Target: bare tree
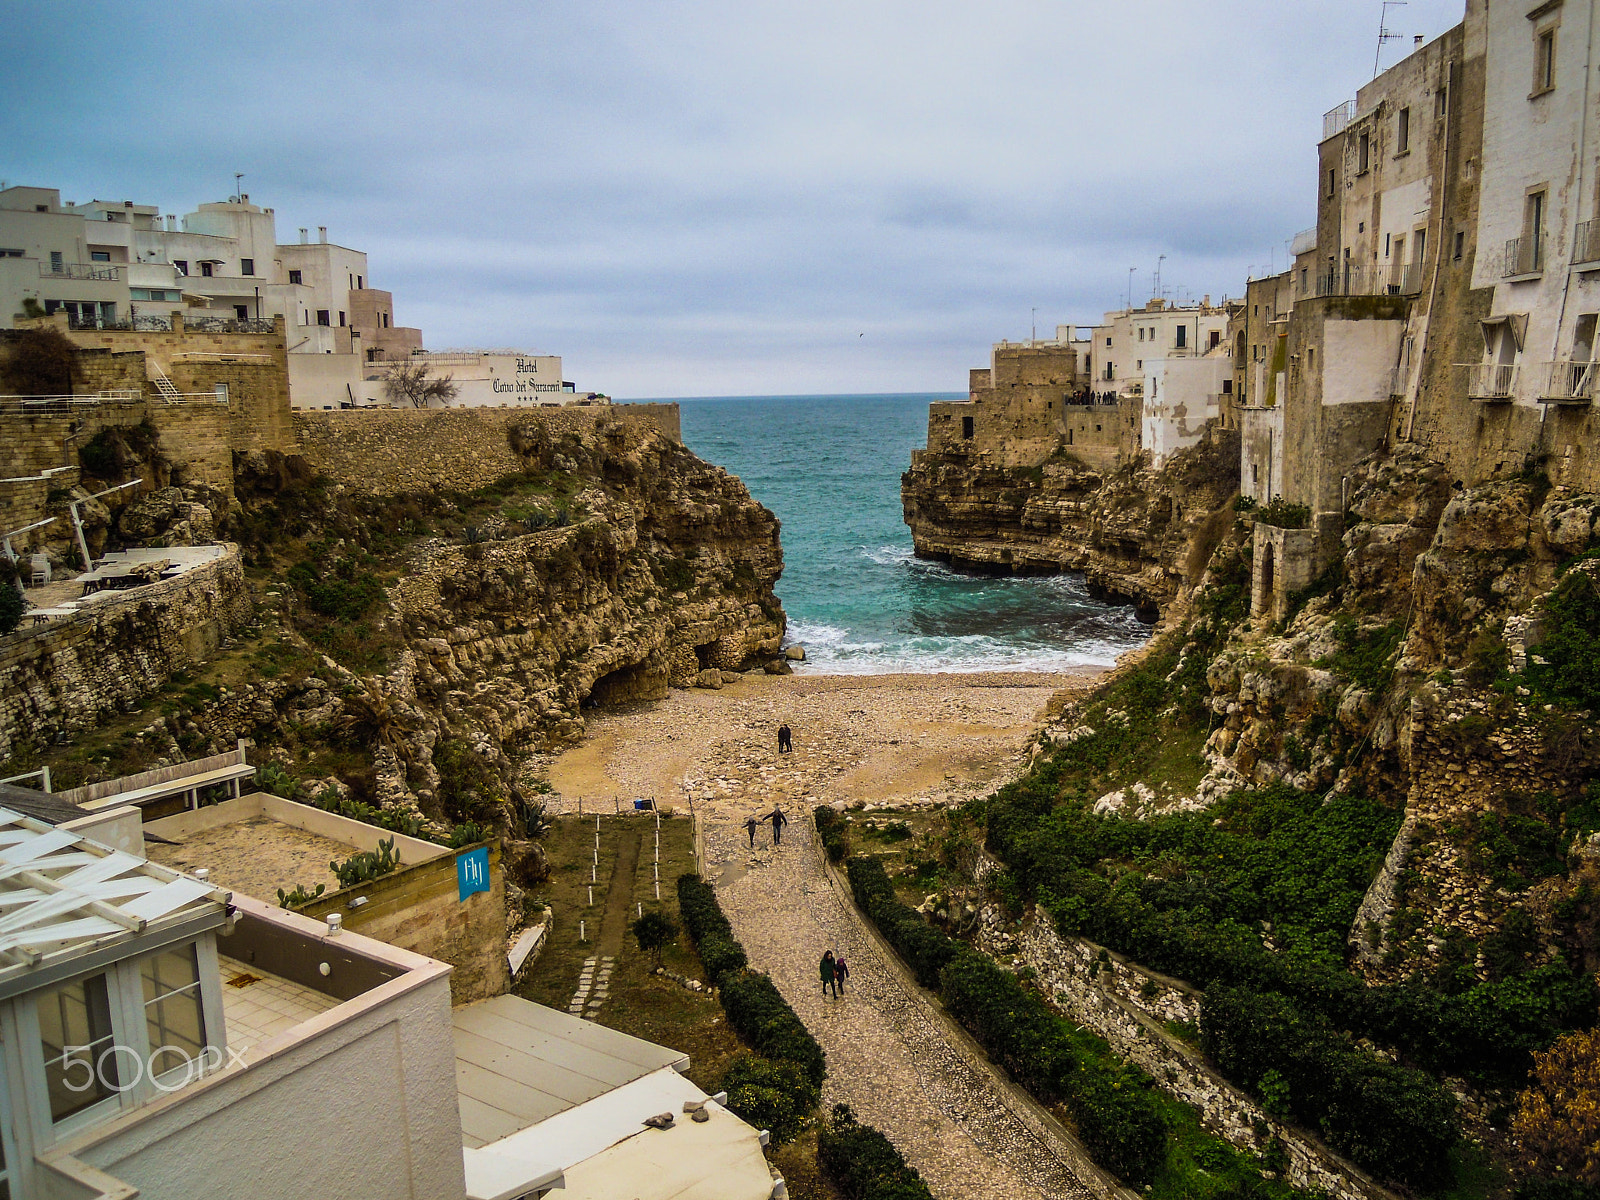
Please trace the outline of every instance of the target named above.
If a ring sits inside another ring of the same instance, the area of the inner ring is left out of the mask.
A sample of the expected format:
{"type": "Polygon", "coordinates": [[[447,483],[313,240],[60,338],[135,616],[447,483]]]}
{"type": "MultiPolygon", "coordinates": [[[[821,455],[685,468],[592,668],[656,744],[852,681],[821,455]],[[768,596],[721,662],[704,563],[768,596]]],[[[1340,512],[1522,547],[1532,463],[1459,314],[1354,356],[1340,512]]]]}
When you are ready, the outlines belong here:
{"type": "Polygon", "coordinates": [[[453,376],[432,377],[427,363],[401,360],[392,365],[385,376],[383,384],[384,394],[389,401],[398,405],[408,403],[415,407],[427,408],[434,400],[446,407],[459,393],[459,386],[453,383],[453,376]]]}

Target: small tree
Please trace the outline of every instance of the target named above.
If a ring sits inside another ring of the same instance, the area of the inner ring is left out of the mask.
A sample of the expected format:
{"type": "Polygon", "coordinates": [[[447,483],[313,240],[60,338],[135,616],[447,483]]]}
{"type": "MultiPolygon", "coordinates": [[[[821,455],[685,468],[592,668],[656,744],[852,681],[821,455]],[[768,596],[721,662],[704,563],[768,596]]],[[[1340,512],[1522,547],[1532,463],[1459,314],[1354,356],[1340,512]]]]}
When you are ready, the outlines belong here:
{"type": "Polygon", "coordinates": [[[1521,1093],[1511,1127],[1527,1157],[1527,1166],[1536,1173],[1586,1185],[1600,1184],[1600,1029],[1571,1033],[1555,1042],[1548,1051],[1534,1053],[1533,1085],[1521,1093]]]}
{"type": "Polygon", "coordinates": [[[459,386],[453,383],[453,376],[432,377],[427,362],[399,361],[390,367],[384,378],[383,387],[386,398],[396,404],[408,403],[415,407],[424,408],[436,401],[445,406],[459,394],[459,386]]]}
{"type": "Polygon", "coordinates": [[[20,624],[26,605],[20,586],[13,573],[8,579],[4,574],[0,574],[0,636],[13,631],[20,624]]]}
{"type": "Polygon", "coordinates": [[[663,913],[658,911],[650,911],[632,923],[631,929],[641,949],[651,954],[655,965],[661,965],[663,949],[675,940],[679,932],[679,926],[663,913]]]}

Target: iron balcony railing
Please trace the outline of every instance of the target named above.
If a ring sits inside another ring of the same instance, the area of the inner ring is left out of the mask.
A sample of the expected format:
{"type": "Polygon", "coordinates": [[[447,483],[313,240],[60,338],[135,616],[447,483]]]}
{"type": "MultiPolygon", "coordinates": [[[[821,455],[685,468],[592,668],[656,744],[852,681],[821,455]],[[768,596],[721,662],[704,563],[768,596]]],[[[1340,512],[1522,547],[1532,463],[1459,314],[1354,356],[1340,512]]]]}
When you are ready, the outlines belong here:
{"type": "Polygon", "coordinates": [[[1576,263],[1587,263],[1600,261],[1600,220],[1581,222],[1576,228],[1572,260],[1576,263]]]}
{"type": "Polygon", "coordinates": [[[1545,252],[1544,237],[1529,237],[1510,238],[1505,245],[1502,267],[1502,276],[1507,278],[1538,273],[1545,268],[1545,252]]]}
{"type": "Polygon", "coordinates": [[[1343,131],[1356,117],[1356,100],[1349,100],[1333,108],[1324,115],[1322,140],[1326,140],[1343,131]]]}
{"type": "Polygon", "coordinates": [[[1518,369],[1516,364],[1486,363],[1469,365],[1468,393],[1470,397],[1487,400],[1509,400],[1516,382],[1518,369]]]}
{"type": "Polygon", "coordinates": [[[102,263],[51,263],[39,262],[39,273],[41,278],[51,278],[111,282],[118,282],[121,277],[119,273],[123,268],[102,263]]]}
{"type": "Polygon", "coordinates": [[[259,334],[274,332],[274,320],[266,318],[242,318],[196,317],[184,316],[183,323],[185,329],[206,332],[246,333],[259,334]]]}
{"type": "Polygon", "coordinates": [[[1422,263],[1414,262],[1404,264],[1398,263],[1393,267],[1387,291],[1392,295],[1415,295],[1421,292],[1423,276],[1422,263]]]}
{"type": "Polygon", "coordinates": [[[1595,378],[1597,367],[1593,361],[1573,361],[1569,360],[1542,364],[1543,385],[1539,398],[1543,401],[1558,403],[1589,403],[1595,398],[1596,384],[1595,378]]]}

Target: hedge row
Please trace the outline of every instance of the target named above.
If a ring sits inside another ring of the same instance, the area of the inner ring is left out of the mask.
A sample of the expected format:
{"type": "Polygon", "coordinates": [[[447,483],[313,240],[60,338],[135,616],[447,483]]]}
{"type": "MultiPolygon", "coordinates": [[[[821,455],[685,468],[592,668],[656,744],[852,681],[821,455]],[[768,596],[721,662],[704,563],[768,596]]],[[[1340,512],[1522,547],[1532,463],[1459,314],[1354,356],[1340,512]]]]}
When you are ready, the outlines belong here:
{"type": "Polygon", "coordinates": [[[887,1138],[877,1130],[857,1122],[849,1107],[841,1104],[833,1107],[831,1119],[820,1127],[818,1133],[818,1163],[848,1200],[932,1200],[931,1192],[916,1171],[908,1165],[887,1138]]]}
{"type": "Polygon", "coordinates": [[[1291,1000],[1279,994],[1218,985],[1207,990],[1202,997],[1201,1020],[1205,1049],[1226,1075],[1286,1109],[1303,1124],[1319,1129],[1329,1143],[1359,1164],[1410,1185],[1427,1188],[1451,1177],[1449,1153],[1458,1137],[1455,1099],[1425,1074],[1365,1054],[1318,1013],[1303,1013],[1291,1000]]]}
{"type": "Polygon", "coordinates": [[[711,981],[715,984],[725,972],[743,969],[747,966],[747,957],[742,946],[734,937],[729,923],[721,910],[712,887],[696,874],[684,874],[678,881],[679,907],[682,918],[711,981]]]}
{"type": "Polygon", "coordinates": [[[1163,1168],[1169,1134],[1148,1076],[1125,1063],[1108,1064],[1076,1052],[1071,1038],[1076,1027],[1050,1010],[1042,998],[988,958],[949,937],[895,898],[892,886],[878,858],[853,857],[846,870],[857,903],[927,986],[938,986],[945,1008],[966,1028],[994,1060],[1045,1104],[1065,1103],[1083,1143],[1097,1162],[1128,1182],[1144,1184],[1163,1168]]]}
{"type": "Polygon", "coordinates": [[[768,1059],[745,1053],[735,1059],[721,1080],[720,1089],[728,1094],[727,1107],[751,1125],[769,1130],[775,1143],[782,1145],[793,1140],[802,1130],[807,1119],[820,1101],[820,1090],[812,1084],[798,1064],[788,1061],[768,1059]]]}
{"type": "Polygon", "coordinates": [[[955,952],[958,943],[924,920],[915,910],[899,901],[879,859],[859,856],[849,859],[846,871],[856,903],[912,969],[918,980],[925,988],[940,987],[940,974],[955,952]]]}
{"type": "Polygon", "coordinates": [[[749,1045],[765,1058],[796,1064],[813,1088],[820,1088],[826,1073],[824,1052],[766,975],[748,970],[746,955],[721,909],[713,888],[695,873],[680,875],[678,887],[680,913],[707,971],[719,990],[720,1000],[730,1026],[749,1045]]]}
{"type": "Polygon", "coordinates": [[[847,834],[847,824],[837,811],[826,805],[821,805],[814,808],[813,819],[822,845],[830,861],[837,864],[845,858],[849,850],[849,842],[847,834]]]}

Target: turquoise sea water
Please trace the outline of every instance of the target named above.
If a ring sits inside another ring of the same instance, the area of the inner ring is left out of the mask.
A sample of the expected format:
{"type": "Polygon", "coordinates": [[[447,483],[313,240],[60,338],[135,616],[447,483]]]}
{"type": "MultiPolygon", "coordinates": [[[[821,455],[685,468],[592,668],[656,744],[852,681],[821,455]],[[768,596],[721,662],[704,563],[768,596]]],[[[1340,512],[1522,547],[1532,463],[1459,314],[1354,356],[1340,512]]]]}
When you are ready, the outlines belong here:
{"type": "Polygon", "coordinates": [[[913,448],[925,446],[928,402],[961,397],[919,394],[680,399],[684,442],[700,456],[740,476],[752,494],[781,519],[785,569],[776,589],[790,618],[789,640],[805,645],[812,669],[836,673],[861,673],[1049,669],[1110,663],[1116,655],[1144,641],[1148,632],[1129,608],[1107,606],[1089,598],[1081,576],[997,578],[964,574],[912,557],[912,538],[902,519],[899,484],[913,448]]]}

